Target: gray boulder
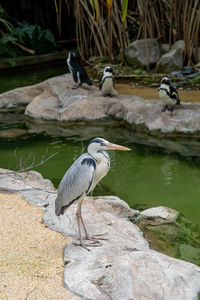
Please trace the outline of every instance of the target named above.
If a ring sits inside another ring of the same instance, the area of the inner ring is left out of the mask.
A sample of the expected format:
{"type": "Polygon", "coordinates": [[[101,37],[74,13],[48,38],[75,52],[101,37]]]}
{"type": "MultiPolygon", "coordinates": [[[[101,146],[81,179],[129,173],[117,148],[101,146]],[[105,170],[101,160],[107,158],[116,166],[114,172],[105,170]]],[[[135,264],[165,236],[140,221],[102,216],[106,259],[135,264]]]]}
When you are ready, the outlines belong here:
{"type": "MultiPolygon", "coordinates": [[[[146,47],[146,43],[145,40],[137,40],[130,44],[126,50],[125,56],[128,63],[136,68],[138,68],[146,66],[148,62],[147,59],[146,47]]],[[[155,65],[158,61],[160,57],[160,54],[159,45],[156,39],[147,39],[149,52],[149,64],[151,65],[155,65]]]]}
{"type": "Polygon", "coordinates": [[[23,172],[17,172],[0,168],[0,192],[15,193],[20,193],[23,197],[25,199],[30,203],[34,205],[40,206],[47,205],[55,199],[57,193],[55,190],[53,185],[49,179],[43,179],[41,174],[35,171],[23,172]]]}
{"type": "Polygon", "coordinates": [[[183,57],[185,46],[185,45],[184,41],[180,40],[180,41],[175,42],[170,51],[167,53],[161,56],[161,57],[157,64],[156,69],[157,72],[165,73],[169,73],[173,71],[180,70],[183,68],[183,62],[184,64],[183,57]]]}
{"type": "Polygon", "coordinates": [[[165,44],[161,44],[160,49],[161,55],[163,55],[167,53],[167,51],[168,53],[170,49],[169,48],[169,44],[163,43],[165,44]]]}
{"type": "MultiPolygon", "coordinates": [[[[143,299],[168,299],[187,300],[196,299],[200,286],[200,268],[192,264],[175,259],[150,249],[141,231],[136,225],[131,223],[128,219],[136,219],[140,217],[139,212],[131,209],[123,201],[116,197],[111,197],[88,198],[84,201],[83,208],[83,216],[89,233],[93,235],[103,234],[99,236],[106,239],[101,241],[102,245],[98,247],[91,248],[91,252],[79,247],[75,246],[72,241],[65,246],[64,253],[65,268],[64,273],[64,284],[70,291],[78,295],[83,299],[93,299],[98,300],[117,299],[132,300],[143,299]]],[[[42,219],[47,226],[68,236],[77,237],[78,233],[75,217],[77,206],[73,205],[69,208],[64,216],[60,218],[56,217],[54,211],[54,204],[52,201],[42,219]]],[[[142,218],[149,218],[157,223],[160,219],[164,223],[170,223],[179,214],[175,211],[164,207],[159,207],[146,210],[141,215],[142,218]]]]}

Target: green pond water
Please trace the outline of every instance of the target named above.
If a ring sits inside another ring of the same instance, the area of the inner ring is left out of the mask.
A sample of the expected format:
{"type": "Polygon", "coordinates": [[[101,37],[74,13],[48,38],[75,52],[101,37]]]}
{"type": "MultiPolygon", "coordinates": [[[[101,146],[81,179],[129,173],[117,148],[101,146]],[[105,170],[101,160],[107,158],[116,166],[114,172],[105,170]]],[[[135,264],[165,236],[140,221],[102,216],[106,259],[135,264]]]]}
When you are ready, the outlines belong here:
{"type": "MultiPolygon", "coordinates": [[[[175,209],[183,213],[189,219],[200,224],[200,165],[193,160],[186,160],[174,155],[159,153],[157,149],[152,148],[145,146],[129,144],[127,140],[123,145],[136,149],[130,152],[112,151],[109,152],[111,159],[111,169],[107,176],[104,178],[96,188],[93,195],[115,195],[126,201],[131,207],[142,207],[143,205],[154,206],[164,205],[175,209]]],[[[88,141],[81,141],[72,138],[53,138],[46,136],[40,135],[16,142],[0,142],[0,167],[6,168],[15,169],[21,157],[24,162],[32,152],[36,161],[40,161],[41,157],[48,148],[48,155],[58,153],[53,157],[44,164],[34,169],[40,172],[45,178],[49,178],[54,184],[57,187],[62,177],[73,162],[85,151],[88,141]]],[[[113,135],[112,142],[119,143],[119,138],[113,135]]]]}
{"type": "MultiPolygon", "coordinates": [[[[4,142],[0,140],[0,167],[14,169],[21,158],[24,162],[31,152],[38,162],[48,147],[48,155],[57,152],[55,156],[39,167],[34,169],[40,172],[45,178],[49,178],[54,184],[56,188],[68,168],[78,156],[84,152],[87,144],[91,137],[103,137],[115,143],[120,143],[136,150],[129,152],[117,152],[110,151],[111,163],[111,170],[96,188],[93,195],[115,195],[126,201],[132,207],[147,207],[163,205],[173,208],[181,212],[189,219],[200,224],[200,162],[194,158],[186,158],[173,154],[168,154],[155,147],[129,143],[130,132],[124,128],[117,131],[110,128],[108,134],[108,124],[97,130],[98,134],[94,133],[90,134],[87,141],[88,132],[83,132],[82,136],[77,136],[69,135],[65,137],[52,138],[46,135],[31,136],[17,141],[4,142]],[[82,137],[85,136],[84,142],[82,137]]],[[[63,65],[54,66],[37,69],[18,70],[17,72],[0,73],[0,93],[7,91],[16,87],[34,84],[50,77],[66,73],[67,69],[65,62],[63,65]]],[[[8,128],[23,126],[23,117],[21,125],[15,124],[11,124],[13,119],[9,117],[6,124],[0,123],[0,130],[4,130],[8,128]]]]}
{"type": "Polygon", "coordinates": [[[67,64],[64,62],[53,66],[51,64],[50,66],[44,65],[40,66],[40,70],[38,72],[38,66],[36,67],[21,69],[6,71],[0,71],[0,93],[2,93],[15,88],[34,84],[41,82],[46,79],[63,74],[68,72],[67,64]]]}

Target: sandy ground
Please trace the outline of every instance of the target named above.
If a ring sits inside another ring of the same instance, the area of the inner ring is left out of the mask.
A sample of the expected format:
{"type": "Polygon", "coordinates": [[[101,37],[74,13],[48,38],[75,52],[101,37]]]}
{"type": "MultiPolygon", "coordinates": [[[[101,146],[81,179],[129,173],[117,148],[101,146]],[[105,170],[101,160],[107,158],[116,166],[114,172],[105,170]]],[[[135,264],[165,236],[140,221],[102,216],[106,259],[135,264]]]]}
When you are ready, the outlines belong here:
{"type": "Polygon", "coordinates": [[[0,299],[16,300],[27,299],[60,299],[67,299],[74,300],[80,299],[73,295],[63,286],[62,279],[62,275],[64,267],[63,262],[63,253],[64,245],[70,240],[59,233],[49,229],[41,222],[43,213],[41,208],[28,204],[20,195],[12,194],[0,194],[0,283],[0,299]]]}
{"type": "MultiPolygon", "coordinates": [[[[119,94],[131,94],[142,97],[142,98],[147,99],[159,99],[158,90],[158,88],[146,87],[146,86],[142,88],[138,87],[136,87],[126,84],[121,84],[117,83],[116,82],[115,87],[119,94]]],[[[200,102],[200,90],[185,90],[187,89],[181,90],[177,89],[181,101],[186,102],[200,102]]]]}

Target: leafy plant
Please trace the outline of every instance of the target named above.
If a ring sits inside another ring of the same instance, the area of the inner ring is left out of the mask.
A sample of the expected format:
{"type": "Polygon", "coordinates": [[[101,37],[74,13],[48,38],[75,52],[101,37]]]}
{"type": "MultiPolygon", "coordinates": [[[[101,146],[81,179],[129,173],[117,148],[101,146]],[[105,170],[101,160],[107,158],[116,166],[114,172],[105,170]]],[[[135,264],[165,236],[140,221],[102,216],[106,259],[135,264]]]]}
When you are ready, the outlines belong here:
{"type": "Polygon", "coordinates": [[[4,10],[0,7],[0,37],[1,35],[0,42],[0,58],[8,58],[27,55],[28,54],[42,54],[52,52],[56,49],[55,48],[56,42],[54,37],[51,32],[47,29],[41,29],[41,27],[37,25],[31,25],[26,22],[17,22],[17,26],[15,28],[11,23],[6,15],[4,10]]]}
{"type": "Polygon", "coordinates": [[[15,28],[14,35],[20,42],[30,48],[35,50],[37,55],[38,54],[43,54],[45,53],[54,51],[56,43],[55,39],[52,33],[47,29],[42,30],[40,26],[36,25],[30,25],[25,21],[23,22],[17,22],[18,26],[18,27],[15,28]]]}

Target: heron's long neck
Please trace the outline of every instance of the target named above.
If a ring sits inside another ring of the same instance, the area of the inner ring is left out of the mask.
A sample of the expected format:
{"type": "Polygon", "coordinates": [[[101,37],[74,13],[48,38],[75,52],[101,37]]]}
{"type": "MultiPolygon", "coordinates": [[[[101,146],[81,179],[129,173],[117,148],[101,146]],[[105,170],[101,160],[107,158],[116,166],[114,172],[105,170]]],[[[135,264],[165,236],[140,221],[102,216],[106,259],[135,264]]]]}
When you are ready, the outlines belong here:
{"type": "Polygon", "coordinates": [[[102,150],[95,152],[89,152],[89,153],[97,162],[98,163],[99,163],[106,160],[106,161],[110,161],[110,159],[108,153],[105,151],[100,151],[102,150]]]}

